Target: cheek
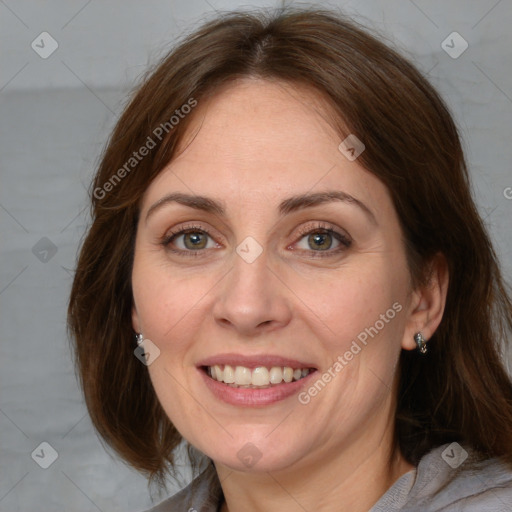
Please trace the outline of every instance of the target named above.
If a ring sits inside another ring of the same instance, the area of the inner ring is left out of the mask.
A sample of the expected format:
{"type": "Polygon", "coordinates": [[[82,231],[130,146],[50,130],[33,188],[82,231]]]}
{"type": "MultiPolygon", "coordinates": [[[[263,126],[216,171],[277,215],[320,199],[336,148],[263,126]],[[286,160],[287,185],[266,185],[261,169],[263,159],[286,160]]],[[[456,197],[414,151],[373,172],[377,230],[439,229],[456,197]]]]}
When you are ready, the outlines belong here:
{"type": "Polygon", "coordinates": [[[407,273],[396,258],[394,266],[386,257],[379,259],[368,257],[365,264],[361,264],[362,259],[352,265],[348,264],[338,271],[335,276],[326,274],[324,279],[320,278],[306,282],[302,280],[296,280],[294,286],[298,297],[297,306],[301,311],[300,315],[308,319],[312,329],[316,333],[326,355],[325,365],[330,366],[342,356],[345,374],[354,376],[361,367],[367,366],[386,383],[392,380],[393,372],[400,352],[401,342],[405,322],[407,273]]]}
{"type": "Polygon", "coordinates": [[[159,349],[159,356],[147,367],[156,394],[172,422],[179,431],[188,431],[190,427],[187,418],[201,417],[201,409],[185,390],[191,386],[188,380],[191,376],[186,372],[191,354],[191,348],[199,330],[204,323],[204,307],[205,295],[212,286],[207,276],[197,276],[180,277],[180,272],[150,258],[141,256],[134,261],[132,277],[132,288],[138,316],[142,325],[144,337],[152,341],[159,349]],[[186,411],[186,414],[176,414],[176,411],[186,411]]]}
{"type": "Polygon", "coordinates": [[[324,279],[320,278],[308,283],[296,281],[294,287],[302,301],[328,330],[335,334],[340,333],[346,333],[356,335],[357,331],[374,324],[387,310],[391,308],[393,303],[403,301],[403,288],[400,284],[401,278],[395,279],[387,268],[381,265],[372,267],[359,266],[347,266],[334,275],[329,275],[324,279]]]}
{"type": "Polygon", "coordinates": [[[132,276],[132,284],[134,299],[138,316],[141,322],[144,336],[157,344],[161,351],[172,351],[174,355],[185,350],[194,333],[204,321],[204,305],[208,299],[208,291],[212,289],[215,283],[212,276],[202,273],[191,274],[155,261],[148,257],[141,256],[135,260],[132,276]]]}

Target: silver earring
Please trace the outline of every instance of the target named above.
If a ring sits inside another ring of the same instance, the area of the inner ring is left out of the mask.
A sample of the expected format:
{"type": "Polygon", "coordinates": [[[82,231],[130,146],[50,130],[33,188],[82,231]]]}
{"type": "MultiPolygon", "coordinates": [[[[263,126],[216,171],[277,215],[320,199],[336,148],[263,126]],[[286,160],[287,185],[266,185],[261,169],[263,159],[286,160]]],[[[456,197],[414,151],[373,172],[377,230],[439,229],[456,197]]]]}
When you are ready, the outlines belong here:
{"type": "Polygon", "coordinates": [[[414,335],[414,339],[419,350],[424,355],[427,351],[427,341],[423,336],[421,332],[419,332],[414,335]]]}
{"type": "Polygon", "coordinates": [[[144,337],[142,333],[137,333],[136,336],[136,341],[138,346],[142,345],[143,341],[144,341],[144,337]]]}

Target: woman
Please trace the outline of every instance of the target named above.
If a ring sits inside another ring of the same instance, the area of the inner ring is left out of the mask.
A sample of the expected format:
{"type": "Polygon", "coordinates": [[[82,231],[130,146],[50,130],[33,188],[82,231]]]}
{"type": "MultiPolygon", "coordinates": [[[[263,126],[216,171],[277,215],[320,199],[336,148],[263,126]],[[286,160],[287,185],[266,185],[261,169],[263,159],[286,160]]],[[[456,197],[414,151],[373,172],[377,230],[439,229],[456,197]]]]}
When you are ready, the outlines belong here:
{"type": "Polygon", "coordinates": [[[440,97],[412,65],[365,31],[329,11],[285,9],[270,15],[233,13],[209,22],[171,52],[137,91],[114,130],[93,183],[93,221],[81,250],[69,306],[69,324],[87,406],[99,434],[129,463],[162,485],[183,439],[200,475],[185,489],[153,510],[216,511],[297,510],[396,511],[512,510],[512,387],[498,349],[511,336],[512,306],[490,242],[472,199],[457,129],[440,97]]]}

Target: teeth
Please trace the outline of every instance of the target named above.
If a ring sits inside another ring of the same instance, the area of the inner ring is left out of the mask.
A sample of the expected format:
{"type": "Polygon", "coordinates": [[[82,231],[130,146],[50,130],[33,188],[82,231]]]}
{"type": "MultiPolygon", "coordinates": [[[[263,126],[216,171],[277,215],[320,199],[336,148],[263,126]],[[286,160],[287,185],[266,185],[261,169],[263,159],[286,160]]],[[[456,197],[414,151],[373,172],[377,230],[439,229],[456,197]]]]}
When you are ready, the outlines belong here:
{"type": "Polygon", "coordinates": [[[223,370],[217,365],[215,365],[214,368],[214,373],[216,380],[221,381],[223,381],[223,370]]]}
{"type": "Polygon", "coordinates": [[[269,379],[271,384],[277,384],[281,383],[283,376],[283,372],[281,367],[272,367],[270,371],[269,379]]]}
{"type": "Polygon", "coordinates": [[[251,384],[254,386],[264,386],[270,384],[269,375],[269,371],[264,367],[256,367],[252,372],[252,380],[251,384]]]}
{"type": "MultiPolygon", "coordinates": [[[[251,377],[251,370],[248,368],[240,366],[237,366],[235,370],[235,375],[234,373],[235,380],[234,384],[235,383],[239,385],[250,385],[252,380],[251,377]]],[[[217,380],[221,380],[223,379],[219,379],[217,380]]]]}
{"type": "Polygon", "coordinates": [[[224,368],[223,382],[228,383],[235,383],[235,373],[232,367],[228,365],[227,364],[224,368]]]}
{"type": "Polygon", "coordinates": [[[219,365],[207,368],[207,374],[215,380],[231,385],[233,387],[249,388],[254,387],[269,387],[283,382],[288,383],[299,380],[307,376],[310,372],[310,368],[302,368],[294,369],[290,367],[272,367],[269,369],[263,366],[250,369],[246,367],[240,366],[233,367],[229,365],[223,366],[219,365]]]}
{"type": "Polygon", "coordinates": [[[284,367],[283,370],[283,380],[287,383],[292,382],[293,378],[293,369],[289,367],[284,367]]]}

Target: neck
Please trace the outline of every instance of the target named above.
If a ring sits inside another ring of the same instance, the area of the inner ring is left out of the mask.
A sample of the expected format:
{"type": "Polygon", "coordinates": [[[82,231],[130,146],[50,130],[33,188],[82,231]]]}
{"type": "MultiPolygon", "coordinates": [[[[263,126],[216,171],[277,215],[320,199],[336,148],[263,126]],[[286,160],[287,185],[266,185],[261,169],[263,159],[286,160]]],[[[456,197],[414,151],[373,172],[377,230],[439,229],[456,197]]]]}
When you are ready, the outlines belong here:
{"type": "Polygon", "coordinates": [[[221,512],[262,512],[270,510],[279,510],[283,512],[301,510],[314,510],[318,512],[367,512],[400,476],[414,468],[401,455],[399,451],[391,452],[393,436],[392,428],[388,427],[385,434],[372,443],[368,441],[371,433],[367,432],[357,440],[335,450],[331,447],[319,457],[303,460],[284,470],[255,473],[235,471],[216,462],[216,466],[225,498],[221,512]]]}

